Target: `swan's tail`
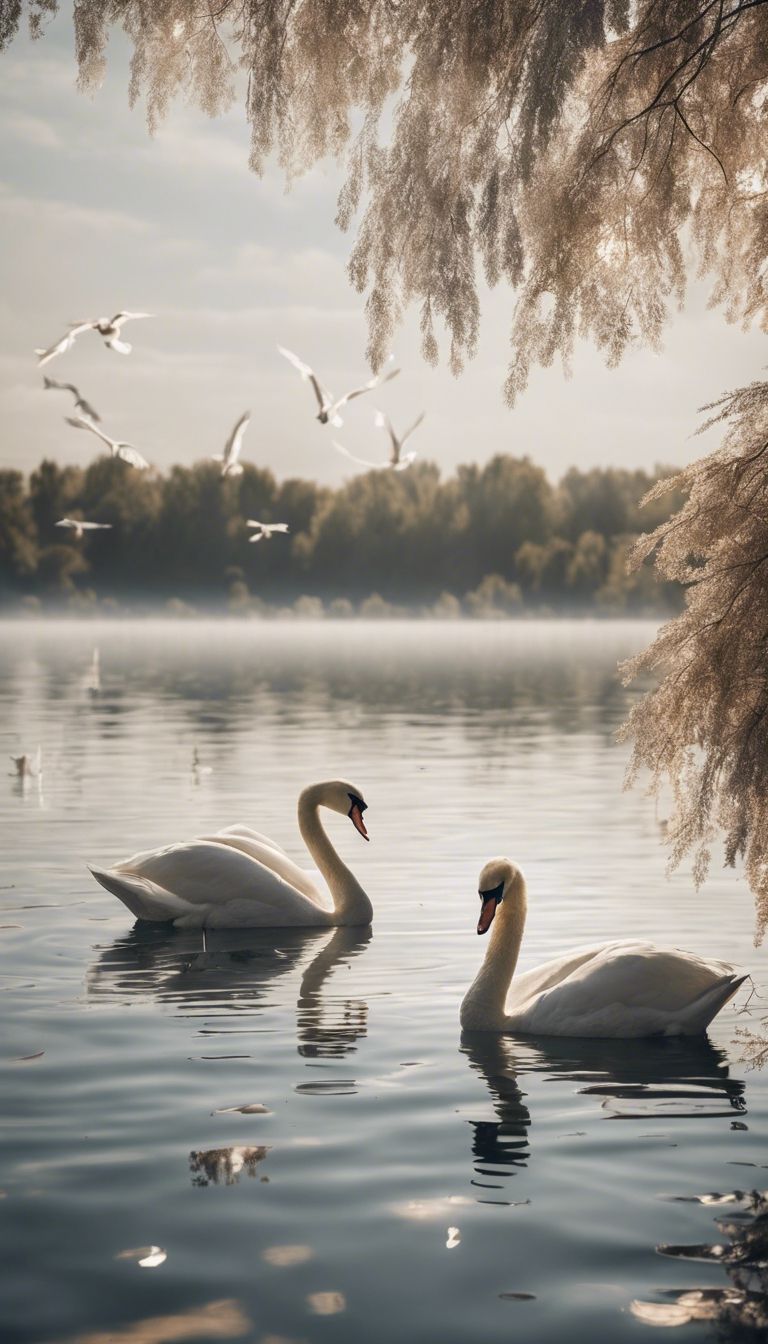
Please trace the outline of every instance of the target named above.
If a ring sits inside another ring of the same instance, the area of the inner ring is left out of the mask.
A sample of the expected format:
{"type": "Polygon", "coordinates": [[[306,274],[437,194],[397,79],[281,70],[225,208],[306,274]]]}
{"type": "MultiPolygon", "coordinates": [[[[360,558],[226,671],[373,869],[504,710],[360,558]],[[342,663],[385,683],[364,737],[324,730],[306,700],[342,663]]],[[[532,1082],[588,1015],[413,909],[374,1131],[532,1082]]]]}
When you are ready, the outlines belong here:
{"type": "Polygon", "coordinates": [[[749,978],[747,974],[725,976],[691,1003],[680,1016],[679,1024],[682,1034],[691,1035],[703,1033],[711,1022],[728,1001],[733,997],[740,987],[749,978]]]}
{"type": "Polygon", "coordinates": [[[148,879],[121,871],[100,868],[89,864],[88,868],[95,878],[107,890],[120,899],[137,919],[154,922],[170,922],[190,911],[189,903],[175,896],[148,879]]]}

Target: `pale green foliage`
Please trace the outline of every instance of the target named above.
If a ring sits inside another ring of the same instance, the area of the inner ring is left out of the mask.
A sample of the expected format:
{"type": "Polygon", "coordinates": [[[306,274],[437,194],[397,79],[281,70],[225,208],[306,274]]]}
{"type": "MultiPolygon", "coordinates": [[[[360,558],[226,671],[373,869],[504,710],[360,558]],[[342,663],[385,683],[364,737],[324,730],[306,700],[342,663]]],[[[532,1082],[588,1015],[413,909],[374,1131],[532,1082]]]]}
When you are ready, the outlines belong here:
{"type": "Polygon", "coordinates": [[[622,732],[635,739],[629,779],[644,767],[650,770],[653,790],[670,780],[675,806],[668,828],[672,866],[692,852],[697,883],[705,877],[716,830],[724,832],[726,863],[744,857],[746,875],[756,899],[758,940],[768,924],[768,472],[768,382],[758,382],[727,395],[708,409],[712,415],[703,427],[725,420],[729,427],[719,450],[652,488],[647,498],[654,500],[668,488],[684,489],[689,500],[673,517],[636,542],[632,561],[637,566],[653,554],[658,575],[687,585],[685,611],[663,627],[651,646],[623,667],[627,682],[640,672],[663,673],[660,683],[637,704],[622,732]]]}
{"type": "MultiPolygon", "coordinates": [[[[560,0],[370,0],[217,0],[78,0],[73,9],[81,84],[93,88],[102,77],[109,28],[120,24],[133,44],[130,98],[144,97],[150,127],[154,127],[172,99],[183,94],[214,116],[243,91],[252,134],[251,165],[258,172],[275,152],[289,177],[328,155],[345,156],[347,173],[337,219],[345,229],[362,210],[350,263],[351,279],[367,296],[371,363],[379,367],[406,303],[419,304],[425,357],[437,359],[436,317],[448,331],[450,364],[456,372],[475,348],[479,325],[478,276],[517,288],[507,395],[513,402],[535,364],[548,365],[558,353],[567,364],[577,334],[588,336],[614,364],[635,338],[656,345],[671,307],[683,297],[686,271],[681,241],[686,230],[701,271],[712,279],[712,300],[724,302],[731,320],[767,322],[762,272],[767,234],[764,119],[768,77],[768,10],[763,0],[577,0],[565,7],[560,0]]],[[[23,14],[21,0],[0,0],[0,46],[11,39],[23,14]]],[[[33,31],[58,0],[27,0],[33,31]]]]}

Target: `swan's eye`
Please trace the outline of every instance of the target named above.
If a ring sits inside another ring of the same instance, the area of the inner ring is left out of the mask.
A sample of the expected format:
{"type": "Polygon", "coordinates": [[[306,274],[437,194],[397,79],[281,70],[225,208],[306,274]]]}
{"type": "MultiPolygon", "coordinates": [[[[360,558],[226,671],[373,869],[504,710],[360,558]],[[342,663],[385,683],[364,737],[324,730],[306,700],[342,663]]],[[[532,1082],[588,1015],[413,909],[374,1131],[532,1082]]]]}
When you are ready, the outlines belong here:
{"type": "Polygon", "coordinates": [[[352,807],[357,807],[361,813],[367,810],[367,804],[360,798],[356,795],[350,792],[348,796],[351,802],[352,807]]]}
{"type": "Polygon", "coordinates": [[[503,898],[504,882],[502,881],[494,888],[483,891],[479,891],[479,896],[483,902],[493,899],[497,904],[501,902],[503,898]]]}

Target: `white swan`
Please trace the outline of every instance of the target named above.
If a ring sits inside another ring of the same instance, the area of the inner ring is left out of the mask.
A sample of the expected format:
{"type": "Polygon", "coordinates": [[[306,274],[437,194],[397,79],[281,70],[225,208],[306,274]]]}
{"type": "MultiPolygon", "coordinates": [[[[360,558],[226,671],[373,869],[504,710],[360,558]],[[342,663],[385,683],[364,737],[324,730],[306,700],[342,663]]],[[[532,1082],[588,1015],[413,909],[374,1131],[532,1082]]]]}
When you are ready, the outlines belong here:
{"type": "Polygon", "coordinates": [[[107,870],[88,865],[98,882],[123,902],[138,919],[173,923],[178,928],[302,927],[370,924],[373,906],[365,892],[331,845],[317,814],[321,805],[349,817],[360,834],[368,839],[362,815],[367,806],[356,787],[339,780],[319,783],[304,789],[298,800],[299,832],[329,887],[332,906],[312,877],[297,866],[276,843],[248,827],[237,825],[205,837],[138,854],[107,870]]]}
{"type": "Polygon", "coordinates": [[[636,1038],[657,1035],[700,1035],[745,979],[725,962],[707,961],[692,954],[639,941],[614,942],[578,948],[512,980],[522,940],[527,907],[525,876],[509,859],[498,858],[484,865],[478,886],[482,904],[477,933],[484,934],[494,924],[492,937],[483,963],[461,1006],[461,1024],[464,1029],[554,1036],[636,1038]]]}

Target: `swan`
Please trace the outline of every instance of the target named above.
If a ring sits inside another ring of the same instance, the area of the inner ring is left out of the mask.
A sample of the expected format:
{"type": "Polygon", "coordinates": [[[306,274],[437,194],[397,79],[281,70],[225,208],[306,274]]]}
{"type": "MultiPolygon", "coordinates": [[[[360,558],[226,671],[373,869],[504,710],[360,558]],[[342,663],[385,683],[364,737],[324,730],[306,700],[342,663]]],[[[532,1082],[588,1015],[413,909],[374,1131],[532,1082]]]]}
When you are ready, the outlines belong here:
{"type": "Polygon", "coordinates": [[[321,806],[350,817],[357,831],[368,840],[363,814],[367,807],[358,788],[336,779],[305,787],[298,800],[298,829],[328,886],[333,904],[329,906],[313,877],[298,867],[275,842],[248,827],[236,825],[207,836],[134,855],[109,869],[87,865],[98,882],[121,900],[138,919],[171,923],[177,928],[314,927],[368,925],[373,917],[370,899],[334,849],[317,815],[321,806]]]}
{"type": "Polygon", "coordinates": [[[522,940],[527,908],[527,887],[522,871],[506,857],[489,861],[480,873],[479,890],[482,904],[477,933],[484,934],[495,924],[482,966],[462,1002],[460,1013],[462,1029],[592,1038],[638,1038],[656,1036],[700,1035],[746,979],[725,962],[701,959],[693,954],[638,941],[620,941],[577,948],[513,979],[522,940]]]}

